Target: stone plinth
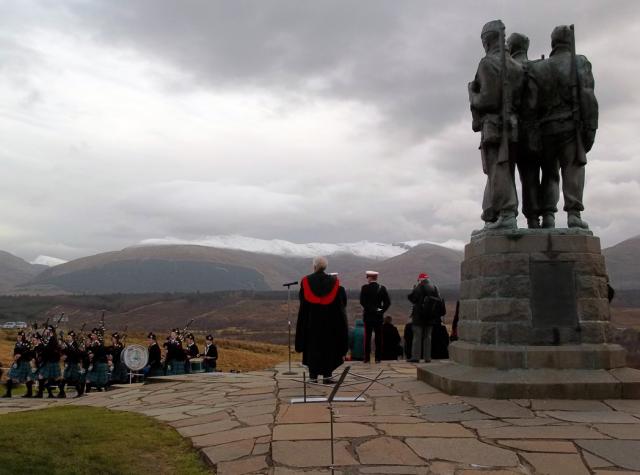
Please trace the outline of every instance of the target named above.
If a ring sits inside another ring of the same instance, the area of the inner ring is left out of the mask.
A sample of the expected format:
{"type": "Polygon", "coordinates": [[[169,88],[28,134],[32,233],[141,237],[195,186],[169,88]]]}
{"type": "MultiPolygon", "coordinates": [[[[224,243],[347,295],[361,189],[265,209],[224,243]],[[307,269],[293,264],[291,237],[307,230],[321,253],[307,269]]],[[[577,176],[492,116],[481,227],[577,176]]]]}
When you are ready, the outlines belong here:
{"type": "Polygon", "coordinates": [[[557,234],[522,231],[498,235],[485,235],[472,240],[466,247],[461,272],[459,333],[461,340],[476,343],[498,345],[554,345],[572,343],[605,343],[611,339],[609,306],[607,296],[607,277],[604,259],[601,253],[599,238],[582,234],[557,234]]]}
{"type": "Polygon", "coordinates": [[[584,230],[557,229],[553,230],[522,230],[475,234],[465,249],[465,257],[461,269],[459,340],[450,346],[451,361],[443,365],[426,365],[418,370],[419,378],[441,389],[454,394],[503,398],[542,397],[621,397],[625,394],[637,394],[635,385],[640,383],[640,371],[628,370],[623,379],[617,378],[615,372],[625,367],[625,350],[618,345],[612,344],[606,266],[601,251],[599,238],[584,230]]]}

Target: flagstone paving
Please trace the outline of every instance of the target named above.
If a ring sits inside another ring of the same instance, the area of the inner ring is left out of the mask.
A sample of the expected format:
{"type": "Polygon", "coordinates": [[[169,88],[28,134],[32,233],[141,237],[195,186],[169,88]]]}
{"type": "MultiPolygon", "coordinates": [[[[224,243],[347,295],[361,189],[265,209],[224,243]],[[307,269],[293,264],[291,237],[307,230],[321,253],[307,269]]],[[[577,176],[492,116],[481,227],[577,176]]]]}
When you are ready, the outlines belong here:
{"type": "MultiPolygon", "coordinates": [[[[356,396],[366,389],[364,402],[334,402],[334,456],[335,474],[505,475],[510,474],[613,475],[640,473],[640,400],[571,401],[565,400],[497,400],[450,396],[417,380],[415,365],[402,362],[380,364],[352,363],[352,372],[372,379],[383,369],[380,381],[367,389],[369,382],[349,376],[338,396],[356,396]]],[[[152,384],[126,386],[76,399],[0,399],[0,414],[64,405],[86,405],[145,414],[172,426],[195,447],[218,474],[258,474],[281,475],[331,473],[330,421],[331,413],[326,403],[292,404],[291,398],[303,396],[302,368],[296,366],[297,376],[283,375],[288,368],[283,364],[272,370],[244,373],[198,374],[159,378],[152,384]]],[[[319,385],[307,387],[307,397],[327,396],[331,387],[319,385]]]]}

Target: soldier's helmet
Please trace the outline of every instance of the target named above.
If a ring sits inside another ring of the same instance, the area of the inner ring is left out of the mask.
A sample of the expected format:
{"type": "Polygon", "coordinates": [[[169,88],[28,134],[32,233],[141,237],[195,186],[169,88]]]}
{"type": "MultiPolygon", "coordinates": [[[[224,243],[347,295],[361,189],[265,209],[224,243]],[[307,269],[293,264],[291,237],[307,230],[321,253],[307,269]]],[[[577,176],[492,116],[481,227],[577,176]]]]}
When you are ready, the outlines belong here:
{"type": "Polygon", "coordinates": [[[499,32],[504,30],[505,27],[503,22],[500,20],[493,20],[488,22],[483,26],[481,34],[481,37],[489,33],[499,33],[499,32]]]}
{"type": "Polygon", "coordinates": [[[551,44],[552,48],[558,45],[570,45],[572,37],[572,32],[569,26],[565,25],[561,25],[555,27],[551,34],[551,44]]]}
{"type": "Polygon", "coordinates": [[[522,51],[527,52],[529,47],[530,42],[529,38],[525,35],[520,33],[512,33],[507,40],[507,49],[511,52],[518,51],[522,51]]]}

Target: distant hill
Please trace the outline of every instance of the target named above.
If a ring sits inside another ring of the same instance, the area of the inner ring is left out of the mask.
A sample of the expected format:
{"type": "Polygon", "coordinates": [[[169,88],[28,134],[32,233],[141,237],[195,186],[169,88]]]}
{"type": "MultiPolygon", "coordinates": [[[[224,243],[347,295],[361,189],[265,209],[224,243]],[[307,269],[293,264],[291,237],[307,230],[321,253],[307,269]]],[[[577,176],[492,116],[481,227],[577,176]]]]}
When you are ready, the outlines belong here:
{"type": "Polygon", "coordinates": [[[0,292],[6,292],[10,291],[17,285],[22,284],[31,280],[39,273],[47,267],[31,264],[20,258],[4,251],[0,251],[0,292]]]}
{"type": "MultiPolygon", "coordinates": [[[[25,293],[30,290],[48,289],[47,294],[53,289],[71,293],[137,293],[160,292],[209,292],[225,290],[260,290],[281,289],[283,283],[298,279],[311,271],[311,258],[289,257],[191,245],[163,245],[134,247],[78,259],[46,270],[21,289],[25,293]]],[[[342,273],[356,266],[366,268],[372,259],[345,254],[330,257],[330,271],[342,273]]]]}
{"type": "MultiPolygon", "coordinates": [[[[311,272],[311,258],[293,254],[280,254],[186,244],[165,244],[132,247],[82,258],[49,268],[30,264],[6,252],[0,252],[0,293],[17,293],[46,295],[71,293],[91,294],[169,292],[206,292],[244,290],[282,290],[282,283],[293,281],[311,272]]],[[[411,287],[419,273],[427,272],[440,287],[454,290],[459,284],[462,252],[432,243],[412,243],[404,253],[399,245],[365,256],[347,248],[336,247],[337,252],[329,256],[329,272],[338,272],[342,283],[348,289],[358,289],[365,281],[364,272],[369,269],[381,272],[380,281],[390,289],[406,289],[411,287]],[[391,258],[381,257],[395,253],[391,258]]],[[[621,293],[640,290],[640,272],[637,265],[640,260],[640,235],[603,250],[612,286],[621,293]]]]}
{"type": "MultiPolygon", "coordinates": [[[[232,290],[281,290],[283,283],[298,280],[302,276],[311,272],[311,258],[286,256],[194,245],[160,245],[132,247],[78,259],[45,270],[27,284],[17,287],[21,293],[81,293],[88,294],[174,292],[210,292],[232,290]]],[[[365,282],[364,272],[370,268],[381,272],[381,281],[389,288],[410,288],[419,272],[427,271],[441,285],[457,285],[459,281],[459,268],[463,253],[432,244],[422,244],[411,248],[401,255],[383,261],[343,252],[328,256],[330,272],[338,272],[343,285],[349,289],[357,289],[365,282]]]]}
{"type": "Polygon", "coordinates": [[[603,253],[606,259],[606,264],[612,287],[618,290],[640,289],[640,269],[639,265],[640,259],[640,235],[626,240],[614,246],[604,249],[603,253]]]}

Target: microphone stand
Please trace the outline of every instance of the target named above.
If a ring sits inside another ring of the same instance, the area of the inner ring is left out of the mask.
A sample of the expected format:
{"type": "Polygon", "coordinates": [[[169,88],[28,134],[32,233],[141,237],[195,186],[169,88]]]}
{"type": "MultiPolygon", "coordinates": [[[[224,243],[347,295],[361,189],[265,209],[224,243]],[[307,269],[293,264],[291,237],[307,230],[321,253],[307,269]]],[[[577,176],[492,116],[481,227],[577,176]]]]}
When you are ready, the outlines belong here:
{"type": "Polygon", "coordinates": [[[283,284],[283,287],[287,287],[287,300],[288,332],[288,371],[283,373],[285,375],[294,375],[298,373],[292,371],[291,364],[291,324],[290,301],[290,294],[291,286],[298,285],[298,281],[293,281],[295,282],[291,282],[283,284]]]}

